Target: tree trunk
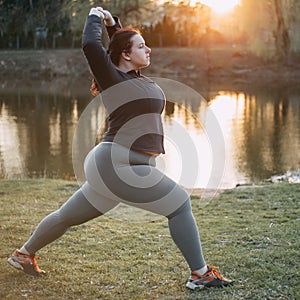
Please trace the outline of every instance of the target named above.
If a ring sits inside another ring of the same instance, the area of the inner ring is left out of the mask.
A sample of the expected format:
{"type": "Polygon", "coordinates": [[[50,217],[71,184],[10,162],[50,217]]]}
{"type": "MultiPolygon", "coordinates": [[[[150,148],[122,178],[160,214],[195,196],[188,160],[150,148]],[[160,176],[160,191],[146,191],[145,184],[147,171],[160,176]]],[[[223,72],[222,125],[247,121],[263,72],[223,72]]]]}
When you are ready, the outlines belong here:
{"type": "Polygon", "coordinates": [[[281,5],[280,0],[274,0],[275,11],[277,20],[275,36],[275,39],[276,53],[279,60],[287,64],[290,47],[290,41],[288,31],[285,24],[282,12],[282,8],[281,5]]]}
{"type": "Polygon", "coordinates": [[[76,37],[75,33],[72,34],[72,38],[71,47],[72,49],[75,48],[75,43],[76,37]]]}
{"type": "Polygon", "coordinates": [[[52,41],[52,49],[55,49],[56,47],[56,34],[53,34],[52,41]]]}
{"type": "Polygon", "coordinates": [[[19,34],[17,34],[16,37],[16,49],[19,49],[20,47],[20,41],[19,34]]]}

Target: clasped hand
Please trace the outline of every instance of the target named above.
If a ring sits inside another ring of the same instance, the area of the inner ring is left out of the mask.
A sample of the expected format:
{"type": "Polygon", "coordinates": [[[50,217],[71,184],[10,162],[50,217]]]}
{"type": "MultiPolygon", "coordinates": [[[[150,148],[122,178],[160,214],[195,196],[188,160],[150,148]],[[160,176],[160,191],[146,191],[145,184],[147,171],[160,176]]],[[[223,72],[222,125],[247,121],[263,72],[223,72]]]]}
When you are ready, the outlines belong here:
{"type": "Polygon", "coordinates": [[[101,7],[91,8],[89,15],[96,15],[104,20],[105,25],[108,26],[113,26],[115,23],[115,21],[111,14],[108,10],[105,10],[101,7]]]}

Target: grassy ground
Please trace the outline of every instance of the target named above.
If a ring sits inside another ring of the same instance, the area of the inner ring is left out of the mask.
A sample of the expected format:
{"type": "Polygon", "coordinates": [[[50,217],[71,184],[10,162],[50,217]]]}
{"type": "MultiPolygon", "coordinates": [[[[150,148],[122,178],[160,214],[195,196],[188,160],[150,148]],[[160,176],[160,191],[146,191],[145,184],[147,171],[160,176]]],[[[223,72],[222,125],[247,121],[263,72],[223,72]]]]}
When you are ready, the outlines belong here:
{"type": "Polygon", "coordinates": [[[134,222],[126,222],[110,217],[102,217],[72,229],[60,239],[39,251],[41,257],[40,266],[48,272],[47,276],[34,279],[10,267],[6,261],[10,253],[24,242],[42,217],[59,207],[77,188],[74,182],[51,180],[24,180],[20,181],[0,180],[1,217],[0,230],[0,299],[164,299],[300,299],[298,270],[299,266],[299,205],[300,185],[285,184],[228,190],[213,199],[204,208],[197,196],[192,197],[194,213],[200,229],[205,256],[209,263],[222,266],[220,272],[236,281],[235,286],[224,289],[206,289],[196,292],[191,292],[184,287],[189,274],[187,266],[170,238],[166,220],[160,217],[146,223],[134,222]]]}

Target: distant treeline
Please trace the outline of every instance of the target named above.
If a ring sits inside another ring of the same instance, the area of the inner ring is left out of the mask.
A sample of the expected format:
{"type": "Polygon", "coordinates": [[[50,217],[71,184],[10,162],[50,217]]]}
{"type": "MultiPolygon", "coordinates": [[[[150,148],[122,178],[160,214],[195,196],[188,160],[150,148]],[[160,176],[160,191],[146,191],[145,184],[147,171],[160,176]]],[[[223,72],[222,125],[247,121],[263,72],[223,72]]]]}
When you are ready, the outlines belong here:
{"type": "MultiPolygon", "coordinates": [[[[81,46],[81,36],[82,30],[75,31],[65,28],[60,31],[56,31],[56,26],[51,27],[37,27],[33,30],[29,30],[25,32],[6,32],[1,34],[0,48],[5,49],[45,49],[49,48],[53,49],[66,48],[76,48],[81,46]]],[[[204,34],[198,36],[196,32],[189,32],[184,28],[178,28],[175,22],[166,16],[164,16],[162,21],[154,25],[137,25],[136,28],[140,30],[148,45],[152,47],[189,46],[205,46],[208,41],[216,44],[220,44],[228,42],[224,36],[219,31],[208,28],[204,34]]]]}
{"type": "Polygon", "coordinates": [[[193,1],[184,0],[180,1],[164,1],[144,0],[18,0],[0,0],[0,49],[41,48],[73,48],[81,46],[81,36],[86,17],[91,7],[102,6],[121,18],[123,25],[131,25],[141,30],[148,44],[153,47],[176,46],[202,46],[207,48],[212,45],[223,43],[228,43],[232,44],[243,43],[248,45],[250,49],[258,55],[267,58],[275,57],[285,61],[290,54],[300,52],[300,0],[241,0],[240,5],[229,15],[222,17],[214,15],[210,8],[203,4],[190,5],[193,1]]]}
{"type": "Polygon", "coordinates": [[[50,0],[2,0],[0,3],[0,48],[5,49],[33,48],[37,49],[44,48],[69,48],[80,47],[81,43],[81,35],[86,17],[91,7],[101,4],[113,13],[121,18],[123,25],[131,25],[141,30],[147,42],[151,46],[180,46],[199,45],[205,38],[205,34],[213,35],[213,39],[217,41],[221,41],[221,34],[216,31],[207,31],[204,35],[199,33],[201,28],[202,34],[204,26],[209,27],[202,22],[199,27],[199,19],[195,19],[195,9],[186,4],[182,3],[180,7],[169,4],[166,6],[161,6],[150,0],[136,1],[115,1],[59,0],[54,1],[50,0]],[[176,14],[184,15],[179,22],[176,14]],[[194,31],[190,30],[193,23],[194,31]]]}

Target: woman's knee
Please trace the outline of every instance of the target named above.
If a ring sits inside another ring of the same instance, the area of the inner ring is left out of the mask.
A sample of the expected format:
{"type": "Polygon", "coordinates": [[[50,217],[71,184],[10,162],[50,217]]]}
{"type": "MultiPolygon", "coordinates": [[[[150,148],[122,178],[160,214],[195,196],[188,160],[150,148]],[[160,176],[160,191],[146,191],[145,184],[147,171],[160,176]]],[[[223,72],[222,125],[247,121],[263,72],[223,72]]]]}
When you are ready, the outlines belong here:
{"type": "Polygon", "coordinates": [[[187,199],[189,200],[187,200],[178,208],[173,212],[166,217],[169,219],[171,219],[179,215],[179,214],[190,213],[191,213],[192,210],[191,205],[190,198],[187,199]]]}

